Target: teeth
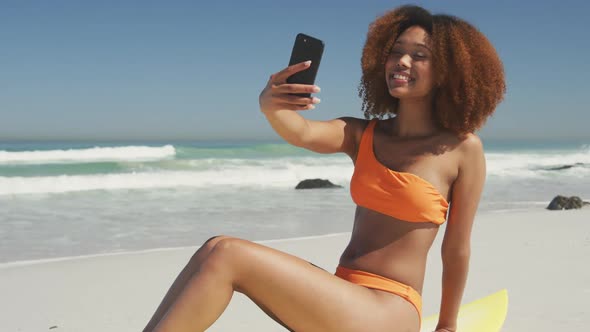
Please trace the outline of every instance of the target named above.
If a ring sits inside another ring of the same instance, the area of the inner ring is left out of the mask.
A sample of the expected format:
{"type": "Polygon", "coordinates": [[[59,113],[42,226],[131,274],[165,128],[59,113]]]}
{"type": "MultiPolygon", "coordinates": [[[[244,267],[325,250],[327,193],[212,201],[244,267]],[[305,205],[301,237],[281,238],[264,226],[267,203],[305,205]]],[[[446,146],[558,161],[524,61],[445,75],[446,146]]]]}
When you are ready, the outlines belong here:
{"type": "Polygon", "coordinates": [[[396,79],[400,79],[408,81],[409,79],[409,77],[404,75],[396,74],[395,74],[392,76],[396,79]]]}

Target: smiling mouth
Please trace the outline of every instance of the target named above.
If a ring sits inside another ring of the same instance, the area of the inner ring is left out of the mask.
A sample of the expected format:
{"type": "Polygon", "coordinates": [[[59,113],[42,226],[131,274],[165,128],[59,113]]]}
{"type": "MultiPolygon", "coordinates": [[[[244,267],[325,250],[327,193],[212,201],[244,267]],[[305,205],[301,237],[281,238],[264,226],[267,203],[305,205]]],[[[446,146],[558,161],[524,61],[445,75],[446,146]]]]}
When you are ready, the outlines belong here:
{"type": "Polygon", "coordinates": [[[398,73],[394,73],[390,75],[389,76],[390,80],[392,80],[397,83],[410,83],[415,81],[416,80],[410,77],[410,76],[398,73]]]}

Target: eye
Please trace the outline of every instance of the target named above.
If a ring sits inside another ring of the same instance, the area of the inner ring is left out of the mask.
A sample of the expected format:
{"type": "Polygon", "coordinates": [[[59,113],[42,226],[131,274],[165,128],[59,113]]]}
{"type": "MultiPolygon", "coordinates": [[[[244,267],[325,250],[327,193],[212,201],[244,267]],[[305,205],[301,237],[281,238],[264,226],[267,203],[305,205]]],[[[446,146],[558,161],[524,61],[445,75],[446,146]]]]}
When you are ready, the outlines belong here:
{"type": "Polygon", "coordinates": [[[414,56],[418,58],[425,58],[426,56],[426,54],[421,52],[416,52],[414,56]]]}

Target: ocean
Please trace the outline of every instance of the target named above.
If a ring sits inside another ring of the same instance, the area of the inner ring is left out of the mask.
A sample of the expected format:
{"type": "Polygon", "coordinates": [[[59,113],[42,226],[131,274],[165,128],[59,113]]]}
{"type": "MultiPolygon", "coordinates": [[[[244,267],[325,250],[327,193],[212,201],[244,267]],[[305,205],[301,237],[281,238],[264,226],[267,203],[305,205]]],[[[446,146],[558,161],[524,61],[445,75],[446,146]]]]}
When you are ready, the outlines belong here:
{"type": "MultiPolygon", "coordinates": [[[[349,194],[349,181],[353,171],[352,163],[347,156],[317,154],[282,143],[264,142],[50,142],[0,143],[0,263],[177,247],[198,246],[212,236],[223,234],[255,240],[263,240],[348,232],[352,229],[354,206],[349,194]],[[295,190],[296,183],[307,178],[325,178],[344,188],[314,190],[295,190]]],[[[487,164],[487,180],[479,208],[480,212],[544,209],[555,195],[577,196],[590,201],[590,142],[484,141],[487,164]]]]}

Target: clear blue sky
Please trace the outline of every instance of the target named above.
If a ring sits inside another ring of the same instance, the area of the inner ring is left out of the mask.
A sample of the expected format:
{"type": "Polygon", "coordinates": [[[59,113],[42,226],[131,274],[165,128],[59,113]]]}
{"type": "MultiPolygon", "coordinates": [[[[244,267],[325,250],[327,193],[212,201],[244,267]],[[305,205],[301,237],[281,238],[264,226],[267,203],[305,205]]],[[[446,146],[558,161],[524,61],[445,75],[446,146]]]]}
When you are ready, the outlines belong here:
{"type": "MultiPolygon", "coordinates": [[[[258,96],[270,74],[286,67],[295,35],[301,31],[324,39],[326,48],[316,83],[322,88],[320,107],[304,114],[313,119],[328,119],[344,115],[362,117],[357,90],[360,77],[360,57],[369,23],[380,14],[406,2],[384,1],[217,1],[1,1],[0,9],[0,140],[111,139],[278,139],[258,110],[258,96]]],[[[504,62],[508,86],[506,98],[479,134],[485,138],[590,138],[589,76],[590,72],[589,3],[583,1],[419,1],[414,3],[434,12],[456,15],[474,24],[492,41],[504,62]]]]}

